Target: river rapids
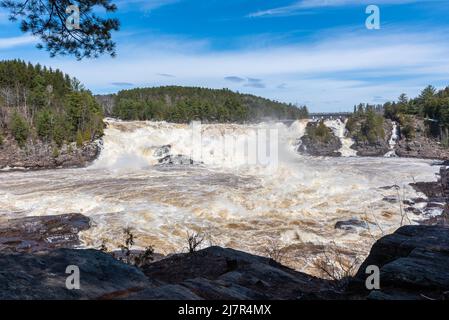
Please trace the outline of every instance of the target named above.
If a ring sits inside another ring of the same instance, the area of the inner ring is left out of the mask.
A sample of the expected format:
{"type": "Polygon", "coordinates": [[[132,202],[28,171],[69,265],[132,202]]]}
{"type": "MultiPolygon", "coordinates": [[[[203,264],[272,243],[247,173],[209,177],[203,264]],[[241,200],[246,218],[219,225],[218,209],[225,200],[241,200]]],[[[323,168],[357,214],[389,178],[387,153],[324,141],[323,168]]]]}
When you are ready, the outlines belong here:
{"type": "Polygon", "coordinates": [[[376,239],[397,229],[401,223],[416,223],[424,217],[408,213],[406,220],[401,214],[401,201],[421,196],[408,185],[414,181],[435,181],[438,168],[426,160],[394,158],[357,158],[343,132],[344,123],[336,121],[326,123],[343,141],[343,158],[316,158],[299,155],[296,150],[299,138],[305,133],[306,121],[297,121],[289,125],[278,123],[250,125],[224,124],[203,124],[200,129],[202,139],[199,145],[192,143],[192,126],[159,122],[123,122],[109,119],[99,158],[87,168],[34,171],[12,171],[0,172],[0,220],[17,217],[80,212],[92,219],[92,228],[82,233],[83,247],[99,247],[103,242],[110,248],[118,248],[123,242],[123,228],[130,227],[136,237],[136,249],[152,245],[157,252],[166,254],[185,251],[187,233],[199,232],[205,235],[205,245],[218,245],[260,254],[275,243],[288,251],[290,258],[286,263],[298,270],[314,273],[313,258],[320,247],[334,246],[365,257],[376,239]],[[274,150],[278,155],[274,165],[248,164],[245,153],[227,152],[223,141],[241,139],[252,142],[261,128],[273,131],[279,143],[274,150]],[[192,158],[194,164],[161,164],[158,152],[162,146],[169,146],[170,156],[181,155],[192,158]],[[351,230],[335,229],[336,222],[356,219],[365,223],[364,227],[351,230]],[[400,188],[384,188],[394,184],[400,188]]]}

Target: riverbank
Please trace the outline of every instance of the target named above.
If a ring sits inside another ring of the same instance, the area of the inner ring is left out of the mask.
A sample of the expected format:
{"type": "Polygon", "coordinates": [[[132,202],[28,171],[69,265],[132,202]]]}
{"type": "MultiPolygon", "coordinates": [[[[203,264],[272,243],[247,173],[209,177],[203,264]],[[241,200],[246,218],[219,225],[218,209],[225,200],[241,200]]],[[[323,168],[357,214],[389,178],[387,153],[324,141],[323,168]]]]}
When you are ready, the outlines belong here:
{"type": "Polygon", "coordinates": [[[17,143],[11,138],[5,138],[3,142],[0,146],[0,170],[5,169],[29,169],[33,170],[78,167],[84,167],[96,159],[100,153],[101,140],[83,143],[82,146],[77,146],[77,143],[66,144],[60,147],[53,144],[40,141],[31,141],[26,143],[23,147],[19,147],[17,143]]]}

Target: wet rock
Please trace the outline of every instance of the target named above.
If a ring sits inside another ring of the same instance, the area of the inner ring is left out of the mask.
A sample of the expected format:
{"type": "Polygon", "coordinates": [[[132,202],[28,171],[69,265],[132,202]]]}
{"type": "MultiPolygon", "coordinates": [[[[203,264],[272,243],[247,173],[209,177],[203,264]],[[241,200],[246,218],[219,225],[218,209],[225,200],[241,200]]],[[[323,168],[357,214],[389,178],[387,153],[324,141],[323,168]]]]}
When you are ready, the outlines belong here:
{"type": "Polygon", "coordinates": [[[49,216],[35,216],[8,220],[0,225],[0,250],[12,252],[32,252],[50,249],[61,248],[70,248],[80,244],[78,234],[79,232],[90,228],[90,219],[80,214],[75,213],[73,214],[68,214],[49,216]]]}
{"type": "Polygon", "coordinates": [[[164,165],[193,165],[197,163],[190,158],[182,155],[178,155],[172,156],[174,155],[169,155],[167,156],[162,158],[158,160],[159,164],[164,165]]]}
{"type": "Polygon", "coordinates": [[[449,214],[449,168],[445,167],[441,167],[440,169],[438,182],[419,182],[410,184],[416,191],[423,193],[427,196],[427,200],[423,198],[413,199],[414,203],[427,203],[423,210],[423,213],[429,216],[429,219],[421,222],[421,224],[430,225],[440,224],[444,226],[448,225],[447,217],[449,214]]]}
{"type": "Polygon", "coordinates": [[[158,148],[154,151],[154,156],[158,158],[164,158],[170,155],[171,150],[172,146],[170,145],[165,145],[158,148]]]}
{"type": "Polygon", "coordinates": [[[367,222],[356,219],[349,219],[351,220],[339,221],[335,224],[334,228],[337,229],[348,231],[355,231],[359,228],[366,229],[368,228],[368,224],[367,222]]]}
{"type": "Polygon", "coordinates": [[[406,212],[410,212],[416,215],[418,215],[422,214],[422,211],[420,209],[412,207],[407,207],[404,209],[406,212]]]}
{"type": "Polygon", "coordinates": [[[385,190],[389,190],[393,189],[398,190],[401,188],[399,186],[395,184],[396,185],[386,186],[381,187],[378,189],[385,190]]]}
{"type": "Polygon", "coordinates": [[[395,196],[387,196],[382,199],[382,200],[389,203],[396,203],[398,202],[398,198],[395,196]]]}

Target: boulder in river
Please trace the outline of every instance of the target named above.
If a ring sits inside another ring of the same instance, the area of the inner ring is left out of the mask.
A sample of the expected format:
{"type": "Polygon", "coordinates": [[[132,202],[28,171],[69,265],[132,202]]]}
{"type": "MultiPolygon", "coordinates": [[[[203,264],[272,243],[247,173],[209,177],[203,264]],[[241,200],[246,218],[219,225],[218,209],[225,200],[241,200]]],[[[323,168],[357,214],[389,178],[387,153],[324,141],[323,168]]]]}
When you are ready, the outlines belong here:
{"type": "Polygon", "coordinates": [[[347,231],[356,231],[356,229],[367,229],[368,227],[368,223],[364,221],[357,219],[353,219],[355,218],[347,220],[337,222],[334,227],[335,229],[339,229],[347,231]]]}

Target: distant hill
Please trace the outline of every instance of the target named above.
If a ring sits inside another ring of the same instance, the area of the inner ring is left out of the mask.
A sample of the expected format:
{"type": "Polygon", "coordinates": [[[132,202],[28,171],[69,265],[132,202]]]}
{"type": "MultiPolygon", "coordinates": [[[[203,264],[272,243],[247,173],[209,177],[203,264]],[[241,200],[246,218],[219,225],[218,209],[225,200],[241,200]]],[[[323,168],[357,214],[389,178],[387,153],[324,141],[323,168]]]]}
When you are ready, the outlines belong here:
{"type": "Polygon", "coordinates": [[[173,122],[188,122],[194,120],[200,120],[210,122],[234,122],[257,121],[272,119],[295,119],[306,118],[308,114],[307,106],[297,107],[291,104],[287,104],[247,94],[237,93],[227,89],[211,89],[195,87],[165,86],[166,87],[140,88],[120,91],[116,94],[106,95],[97,95],[96,99],[103,107],[105,114],[125,120],[163,120],[173,122]]]}

